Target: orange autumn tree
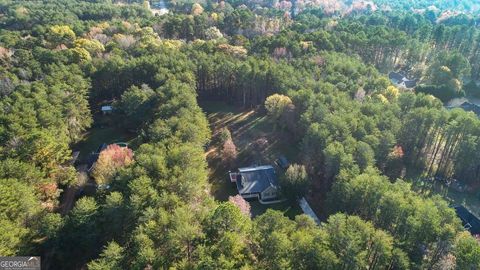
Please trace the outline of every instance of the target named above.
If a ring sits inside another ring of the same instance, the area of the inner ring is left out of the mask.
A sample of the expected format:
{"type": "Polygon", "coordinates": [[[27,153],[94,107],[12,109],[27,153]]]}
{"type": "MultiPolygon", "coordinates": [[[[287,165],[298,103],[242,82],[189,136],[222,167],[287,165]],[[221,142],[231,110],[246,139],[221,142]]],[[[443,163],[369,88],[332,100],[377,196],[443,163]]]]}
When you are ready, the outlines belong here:
{"type": "Polygon", "coordinates": [[[385,170],[385,174],[388,176],[393,180],[398,178],[402,176],[402,172],[404,168],[403,157],[404,157],[404,153],[403,148],[399,145],[395,145],[388,155],[385,170]]]}
{"type": "Polygon", "coordinates": [[[116,144],[112,144],[107,146],[108,147],[101,152],[97,161],[94,167],[92,174],[98,184],[107,184],[111,182],[114,176],[119,169],[132,163],[133,161],[133,151],[127,147],[122,147],[116,144]]]}
{"type": "Polygon", "coordinates": [[[233,203],[234,205],[238,207],[243,214],[249,217],[251,216],[251,207],[248,201],[247,201],[240,195],[238,194],[234,196],[229,196],[229,202],[233,203]]]}

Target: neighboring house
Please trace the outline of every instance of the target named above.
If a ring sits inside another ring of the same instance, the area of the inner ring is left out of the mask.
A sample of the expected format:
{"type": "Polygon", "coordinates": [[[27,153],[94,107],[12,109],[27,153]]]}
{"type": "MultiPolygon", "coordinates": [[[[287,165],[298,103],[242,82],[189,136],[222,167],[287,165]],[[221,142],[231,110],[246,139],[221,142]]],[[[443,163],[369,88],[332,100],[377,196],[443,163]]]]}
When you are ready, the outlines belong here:
{"type": "Polygon", "coordinates": [[[469,231],[473,235],[479,235],[480,233],[480,220],[463,206],[456,206],[454,208],[458,217],[460,218],[465,229],[469,231]]]}
{"type": "Polygon", "coordinates": [[[465,102],[461,104],[460,107],[466,111],[471,111],[475,113],[476,115],[480,117],[480,106],[477,105],[469,102],[465,102]]]}
{"type": "Polygon", "coordinates": [[[407,77],[400,73],[396,72],[390,72],[388,76],[389,76],[390,81],[397,86],[400,87],[408,89],[414,88],[417,84],[417,79],[408,79],[407,77]]]}
{"type": "Polygon", "coordinates": [[[475,113],[479,118],[480,116],[480,106],[475,104],[468,101],[465,101],[459,105],[457,104],[453,104],[446,106],[445,107],[445,108],[450,109],[461,108],[466,111],[475,113]]]}
{"type": "Polygon", "coordinates": [[[113,107],[111,106],[102,106],[101,109],[102,113],[105,114],[111,114],[113,111],[113,107]]]}
{"type": "MultiPolygon", "coordinates": [[[[88,172],[90,172],[93,170],[94,166],[98,159],[101,152],[106,149],[108,145],[106,143],[102,143],[97,149],[96,151],[91,153],[87,163],[88,167],[88,172]]],[[[128,147],[128,143],[124,142],[117,142],[113,144],[115,144],[121,147],[128,147]]]]}
{"type": "Polygon", "coordinates": [[[259,202],[265,204],[279,202],[281,199],[281,189],[277,179],[277,176],[273,167],[269,165],[250,167],[243,168],[239,168],[237,172],[230,173],[230,177],[231,181],[236,183],[237,189],[240,195],[245,199],[252,198],[257,198],[259,202]]]}

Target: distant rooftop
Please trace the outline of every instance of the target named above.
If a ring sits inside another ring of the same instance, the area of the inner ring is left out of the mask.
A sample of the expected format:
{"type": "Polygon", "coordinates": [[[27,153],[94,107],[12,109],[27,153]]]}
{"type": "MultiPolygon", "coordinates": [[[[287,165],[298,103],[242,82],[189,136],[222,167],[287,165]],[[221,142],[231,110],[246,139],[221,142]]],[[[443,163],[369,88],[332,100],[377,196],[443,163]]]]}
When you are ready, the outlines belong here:
{"type": "Polygon", "coordinates": [[[457,215],[462,221],[463,226],[468,230],[474,235],[480,234],[480,220],[469,211],[463,206],[458,206],[454,207],[455,210],[457,215]]]}
{"type": "Polygon", "coordinates": [[[461,104],[460,107],[466,111],[471,111],[480,116],[480,106],[477,105],[469,102],[465,102],[461,104]]]}
{"type": "Polygon", "coordinates": [[[102,106],[101,109],[101,111],[105,111],[103,112],[108,111],[112,111],[113,110],[112,106],[102,106]]]}
{"type": "Polygon", "coordinates": [[[458,102],[449,102],[448,105],[445,106],[445,108],[449,109],[460,108],[466,111],[475,113],[479,118],[480,116],[480,106],[476,104],[472,103],[468,101],[463,101],[459,106],[458,102]]]}
{"type": "Polygon", "coordinates": [[[402,86],[406,88],[414,88],[417,84],[418,79],[410,79],[400,72],[390,72],[388,75],[391,82],[399,86],[402,86]]]}

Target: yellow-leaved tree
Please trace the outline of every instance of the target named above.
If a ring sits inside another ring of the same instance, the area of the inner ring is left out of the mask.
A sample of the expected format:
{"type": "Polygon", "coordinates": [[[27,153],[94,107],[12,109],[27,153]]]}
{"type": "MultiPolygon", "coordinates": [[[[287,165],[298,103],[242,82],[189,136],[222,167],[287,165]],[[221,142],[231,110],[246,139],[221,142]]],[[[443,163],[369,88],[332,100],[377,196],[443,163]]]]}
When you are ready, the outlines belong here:
{"type": "Polygon", "coordinates": [[[266,99],[265,103],[265,107],[269,116],[274,120],[278,120],[289,106],[293,104],[291,99],[287,96],[279,94],[273,94],[266,99]]]}

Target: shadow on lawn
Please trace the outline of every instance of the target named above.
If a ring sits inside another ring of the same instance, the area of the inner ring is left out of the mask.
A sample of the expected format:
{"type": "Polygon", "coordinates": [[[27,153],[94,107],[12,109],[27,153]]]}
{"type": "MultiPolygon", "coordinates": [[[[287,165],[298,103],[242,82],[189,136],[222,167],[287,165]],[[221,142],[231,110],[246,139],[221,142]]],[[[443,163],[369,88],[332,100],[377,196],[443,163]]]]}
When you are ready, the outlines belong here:
{"type": "MultiPolygon", "coordinates": [[[[296,157],[296,144],[292,142],[289,134],[275,130],[273,125],[264,114],[254,110],[242,110],[236,107],[232,107],[218,102],[206,102],[201,105],[207,114],[210,125],[214,135],[213,142],[206,154],[209,168],[209,179],[211,186],[211,193],[217,200],[224,201],[228,200],[228,196],[233,196],[237,194],[236,185],[230,182],[227,175],[229,170],[233,170],[239,167],[244,167],[254,165],[273,164],[273,161],[281,155],[285,155],[289,160],[294,161],[296,157]],[[230,131],[238,153],[236,163],[232,166],[228,166],[223,163],[220,156],[220,145],[214,143],[217,141],[215,136],[223,127],[227,127],[230,131]]],[[[256,201],[250,202],[252,209],[252,217],[263,213],[268,209],[273,209],[281,211],[287,216],[293,218],[294,216],[302,213],[300,207],[295,203],[286,202],[277,204],[267,205],[263,205],[256,201]]]]}

